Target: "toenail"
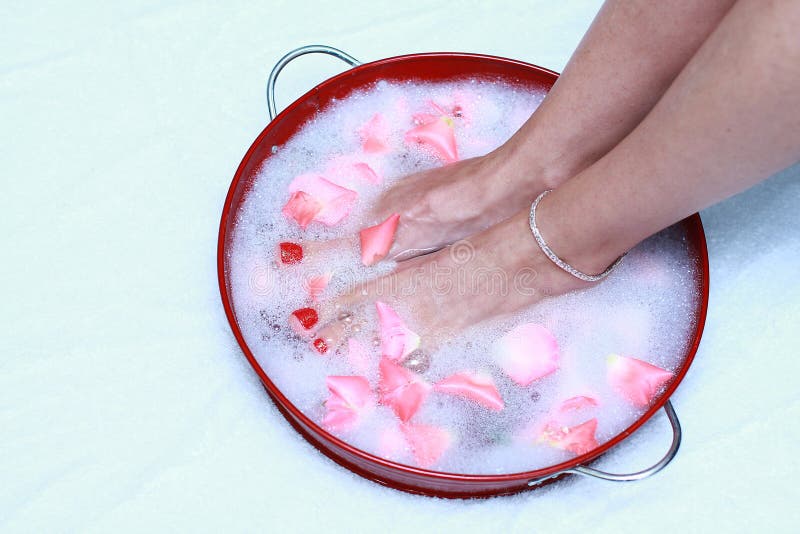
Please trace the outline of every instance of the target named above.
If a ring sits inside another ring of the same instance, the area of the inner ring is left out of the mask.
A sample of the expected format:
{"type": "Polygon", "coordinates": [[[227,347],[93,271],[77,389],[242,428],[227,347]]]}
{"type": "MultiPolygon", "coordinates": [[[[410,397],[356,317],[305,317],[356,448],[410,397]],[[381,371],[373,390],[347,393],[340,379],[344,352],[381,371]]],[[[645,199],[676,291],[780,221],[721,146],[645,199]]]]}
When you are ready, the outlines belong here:
{"type": "Polygon", "coordinates": [[[324,340],[320,338],[318,338],[314,340],[313,345],[316,350],[321,354],[323,354],[328,351],[328,346],[324,340]]]}
{"type": "Polygon", "coordinates": [[[300,263],[303,258],[303,250],[301,246],[295,243],[289,242],[283,242],[279,244],[280,256],[281,262],[288,265],[300,263]]]}
{"type": "MultiPolygon", "coordinates": [[[[305,330],[309,330],[317,324],[318,320],[318,315],[315,309],[306,307],[296,310],[291,314],[296,320],[300,327],[305,330]]],[[[296,330],[296,324],[295,326],[290,319],[290,325],[296,330]]]]}

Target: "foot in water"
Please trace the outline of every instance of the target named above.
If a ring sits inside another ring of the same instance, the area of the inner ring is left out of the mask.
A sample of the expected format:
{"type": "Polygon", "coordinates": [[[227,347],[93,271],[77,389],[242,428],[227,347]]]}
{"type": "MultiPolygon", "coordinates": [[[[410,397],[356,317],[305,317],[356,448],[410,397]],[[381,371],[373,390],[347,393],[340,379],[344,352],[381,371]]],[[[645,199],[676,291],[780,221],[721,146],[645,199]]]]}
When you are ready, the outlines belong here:
{"type": "Polygon", "coordinates": [[[422,352],[431,352],[450,337],[471,326],[486,320],[514,313],[548,296],[557,295],[592,286],[561,270],[544,255],[531,235],[526,209],[500,223],[473,236],[430,254],[399,262],[393,272],[352,288],[343,294],[320,304],[320,325],[313,333],[313,346],[322,353],[343,347],[354,330],[378,333],[378,324],[372,320],[377,302],[379,317],[384,304],[402,318],[402,325],[420,337],[422,352]]]}

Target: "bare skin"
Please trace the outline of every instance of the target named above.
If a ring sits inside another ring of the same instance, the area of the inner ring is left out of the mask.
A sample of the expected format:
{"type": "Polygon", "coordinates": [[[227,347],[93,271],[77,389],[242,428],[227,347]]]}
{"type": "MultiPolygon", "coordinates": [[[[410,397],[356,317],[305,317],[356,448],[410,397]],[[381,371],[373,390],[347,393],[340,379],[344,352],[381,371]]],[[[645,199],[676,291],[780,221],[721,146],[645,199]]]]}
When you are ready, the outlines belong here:
{"type": "MultiPolygon", "coordinates": [[[[800,159],[800,43],[795,32],[800,23],[800,4],[791,0],[771,1],[739,0],[726,14],[682,70],[648,113],[609,151],[542,200],[536,216],[543,235],[557,254],[583,272],[597,273],[643,239],[698,210],[737,193],[800,159]]],[[[538,192],[532,189],[525,197],[525,208],[496,225],[467,238],[472,251],[468,260],[453,265],[454,257],[448,249],[400,264],[396,273],[368,283],[326,305],[327,310],[358,309],[381,297],[414,312],[413,327],[432,347],[444,336],[487,319],[519,310],[547,296],[564,293],[587,286],[552,264],[537,247],[528,227],[528,205],[538,192]],[[537,275],[526,283],[527,290],[502,295],[489,290],[476,274],[488,269],[505,272],[510,280],[522,269],[531,269],[537,275]],[[458,291],[441,291],[441,279],[435,284],[430,276],[412,275],[414,271],[431,272],[439,265],[455,267],[451,282],[457,285],[456,272],[475,282],[458,291]],[[397,279],[414,283],[412,291],[397,292],[397,279]]],[[[346,327],[333,318],[316,333],[333,347],[346,335],[346,327]]],[[[508,144],[522,146],[534,135],[535,129],[527,126],[508,144]]],[[[527,150],[512,151],[514,163],[525,169],[527,150]]],[[[615,4],[600,11],[610,24],[615,4]]],[[[562,94],[570,90],[568,85],[561,84],[562,94]]],[[[595,22],[591,31],[600,32],[595,22]]],[[[603,93],[595,83],[594,90],[603,93]]]]}
{"type": "Polygon", "coordinates": [[[394,212],[400,213],[402,222],[388,257],[401,260],[426,253],[483,230],[520,210],[541,192],[556,187],[603,156],[631,131],[652,107],[733,4],[733,0],[679,1],[656,3],[645,0],[612,0],[604,6],[545,101],[512,139],[490,154],[405,178],[379,199],[368,219],[378,223],[394,212]]]}

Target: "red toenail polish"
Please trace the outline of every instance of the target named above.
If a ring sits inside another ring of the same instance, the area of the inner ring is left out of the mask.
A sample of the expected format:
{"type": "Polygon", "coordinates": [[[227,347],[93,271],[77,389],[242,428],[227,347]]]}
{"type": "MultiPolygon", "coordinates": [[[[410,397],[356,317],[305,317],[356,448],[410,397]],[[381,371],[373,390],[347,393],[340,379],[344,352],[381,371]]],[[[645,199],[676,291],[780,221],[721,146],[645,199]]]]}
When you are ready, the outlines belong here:
{"type": "Polygon", "coordinates": [[[327,352],[328,348],[327,344],[322,338],[318,338],[314,340],[313,345],[316,350],[321,354],[323,354],[327,352]]]}
{"type": "Polygon", "coordinates": [[[318,315],[316,311],[312,308],[300,308],[302,309],[295,310],[292,314],[297,320],[304,330],[309,330],[317,324],[318,320],[318,315]]]}
{"type": "Polygon", "coordinates": [[[303,258],[303,250],[300,245],[290,242],[281,242],[279,245],[281,263],[288,265],[300,263],[303,258]]]}

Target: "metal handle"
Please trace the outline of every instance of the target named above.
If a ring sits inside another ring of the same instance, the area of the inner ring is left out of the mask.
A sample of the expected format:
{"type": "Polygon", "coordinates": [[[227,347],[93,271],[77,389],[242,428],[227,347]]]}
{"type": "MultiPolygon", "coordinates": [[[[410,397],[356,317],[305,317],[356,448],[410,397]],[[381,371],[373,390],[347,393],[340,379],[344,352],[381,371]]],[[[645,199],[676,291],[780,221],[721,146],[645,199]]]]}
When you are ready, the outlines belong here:
{"type": "Polygon", "coordinates": [[[321,45],[308,45],[293,50],[282,57],[273,68],[268,78],[266,91],[269,116],[270,120],[273,120],[277,114],[277,109],[275,101],[275,84],[278,76],[285,66],[293,60],[303,55],[313,53],[318,53],[327,54],[338,58],[352,66],[356,66],[361,64],[360,62],[348,54],[338,49],[329,46],[321,45]]]}
{"type": "Polygon", "coordinates": [[[577,474],[616,482],[640,480],[656,474],[670,463],[677,453],[681,443],[682,435],[680,423],[676,413],[670,401],[667,401],[664,406],[665,411],[672,428],[673,434],[672,442],[665,456],[654,465],[646,469],[636,472],[628,474],[617,474],[601,471],[590,467],[580,466],[565,470],[546,477],[532,480],[528,482],[528,486],[537,486],[547,480],[566,474],[577,474]]]}

